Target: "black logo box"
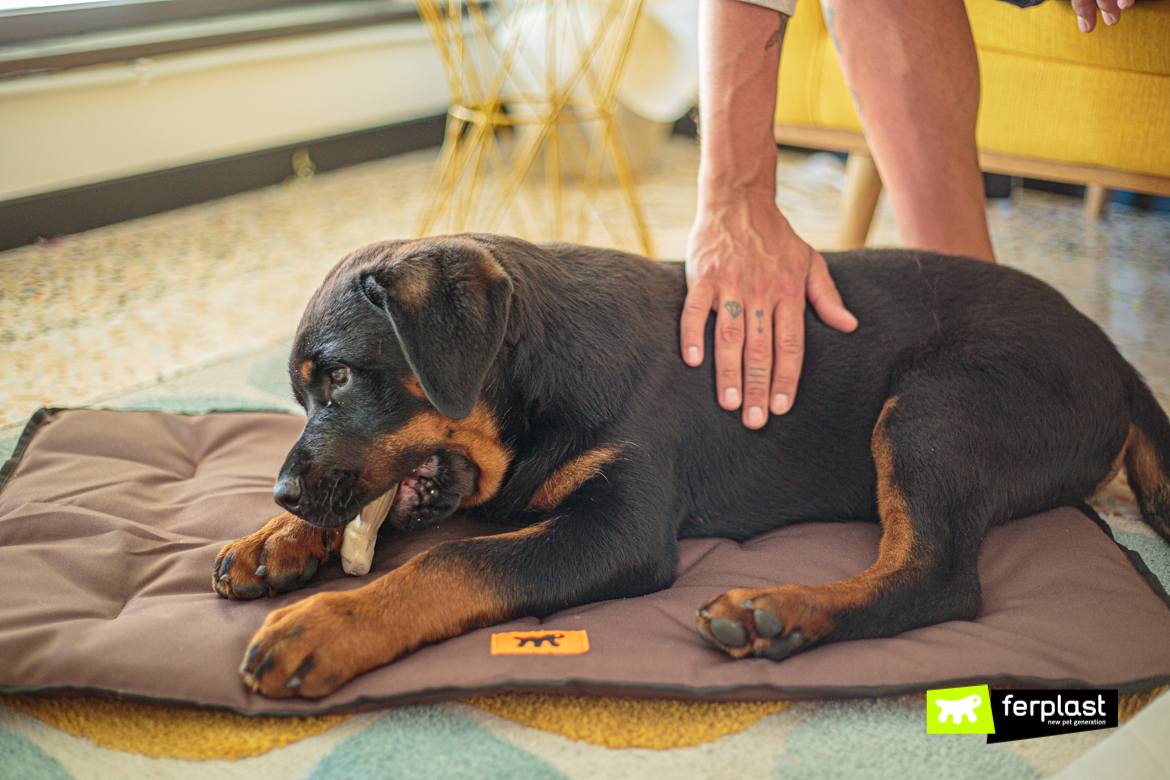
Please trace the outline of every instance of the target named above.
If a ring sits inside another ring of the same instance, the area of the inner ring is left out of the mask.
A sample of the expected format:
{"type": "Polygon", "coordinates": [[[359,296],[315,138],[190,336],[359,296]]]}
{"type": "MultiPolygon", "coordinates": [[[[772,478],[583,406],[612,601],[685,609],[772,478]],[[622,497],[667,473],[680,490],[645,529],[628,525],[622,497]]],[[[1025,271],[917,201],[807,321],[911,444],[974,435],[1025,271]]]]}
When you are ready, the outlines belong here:
{"type": "Polygon", "coordinates": [[[1082,690],[1033,690],[1019,691],[991,690],[990,695],[995,734],[988,734],[987,743],[994,743],[1118,727],[1118,690],[1082,690]]]}

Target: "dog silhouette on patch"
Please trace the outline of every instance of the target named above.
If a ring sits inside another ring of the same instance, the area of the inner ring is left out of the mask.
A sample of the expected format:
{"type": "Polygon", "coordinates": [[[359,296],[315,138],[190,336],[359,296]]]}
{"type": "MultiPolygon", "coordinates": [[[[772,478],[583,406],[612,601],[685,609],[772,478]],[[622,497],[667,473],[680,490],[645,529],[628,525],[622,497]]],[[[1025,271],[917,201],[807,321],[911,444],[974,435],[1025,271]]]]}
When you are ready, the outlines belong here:
{"type": "Polygon", "coordinates": [[[950,700],[936,699],[935,703],[941,709],[937,720],[941,723],[945,723],[948,718],[953,718],[953,725],[960,725],[965,715],[972,724],[978,720],[974,711],[982,702],[982,698],[977,694],[973,694],[965,698],[958,700],[950,700]]]}
{"type": "Polygon", "coordinates": [[[518,637],[518,647],[522,647],[529,642],[536,648],[542,647],[546,641],[553,647],[560,647],[557,640],[565,636],[562,634],[555,634],[553,635],[522,637],[518,637]]]}

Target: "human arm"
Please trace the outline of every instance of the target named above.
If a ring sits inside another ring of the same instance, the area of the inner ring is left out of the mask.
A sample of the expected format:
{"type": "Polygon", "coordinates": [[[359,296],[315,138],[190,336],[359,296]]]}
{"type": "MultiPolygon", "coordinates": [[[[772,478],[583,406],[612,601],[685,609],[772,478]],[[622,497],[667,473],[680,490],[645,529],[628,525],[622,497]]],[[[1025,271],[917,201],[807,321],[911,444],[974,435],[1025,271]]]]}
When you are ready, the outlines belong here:
{"type": "Polygon", "coordinates": [[[752,429],[763,427],[770,413],[785,414],[794,402],[803,357],[805,297],[826,324],[847,332],[857,327],[856,319],[845,309],[821,256],[798,237],[775,205],[776,148],[772,133],[779,55],[787,16],[736,0],[703,0],[701,7],[701,156],[698,213],[687,244],[688,294],[682,317],[681,346],[684,361],[695,367],[703,361],[704,331],[710,310],[716,309],[715,361],[719,404],[728,411],[743,407],[743,424],[752,429]]]}

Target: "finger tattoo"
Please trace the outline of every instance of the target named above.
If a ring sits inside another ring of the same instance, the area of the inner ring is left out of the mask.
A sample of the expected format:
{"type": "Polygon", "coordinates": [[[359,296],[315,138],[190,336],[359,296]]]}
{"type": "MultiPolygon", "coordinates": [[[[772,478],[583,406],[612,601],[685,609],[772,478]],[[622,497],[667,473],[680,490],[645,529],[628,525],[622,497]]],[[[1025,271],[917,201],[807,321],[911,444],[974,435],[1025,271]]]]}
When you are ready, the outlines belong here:
{"type": "Polygon", "coordinates": [[[748,367],[748,375],[747,384],[752,385],[762,385],[766,386],[768,383],[768,373],[767,369],[758,367],[748,367]]]}
{"type": "Polygon", "coordinates": [[[733,301],[727,301],[724,305],[724,307],[735,320],[742,313],[742,307],[740,303],[733,301]]]}
{"type": "Polygon", "coordinates": [[[757,309],[755,313],[758,319],[758,323],[757,332],[763,334],[764,330],[762,326],[762,322],[763,310],[757,309]]]}

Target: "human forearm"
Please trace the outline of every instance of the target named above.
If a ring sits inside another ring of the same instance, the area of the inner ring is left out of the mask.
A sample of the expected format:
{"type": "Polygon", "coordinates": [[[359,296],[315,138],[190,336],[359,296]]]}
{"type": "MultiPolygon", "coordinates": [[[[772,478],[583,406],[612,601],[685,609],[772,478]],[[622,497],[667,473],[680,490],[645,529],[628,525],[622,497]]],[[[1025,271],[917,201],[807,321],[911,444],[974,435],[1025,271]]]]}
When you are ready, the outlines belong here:
{"type": "Polygon", "coordinates": [[[775,11],[735,0],[702,0],[700,8],[701,137],[702,153],[699,180],[700,209],[736,197],[752,194],[773,200],[775,191],[776,148],[772,133],[780,50],[787,17],[775,11]]]}

